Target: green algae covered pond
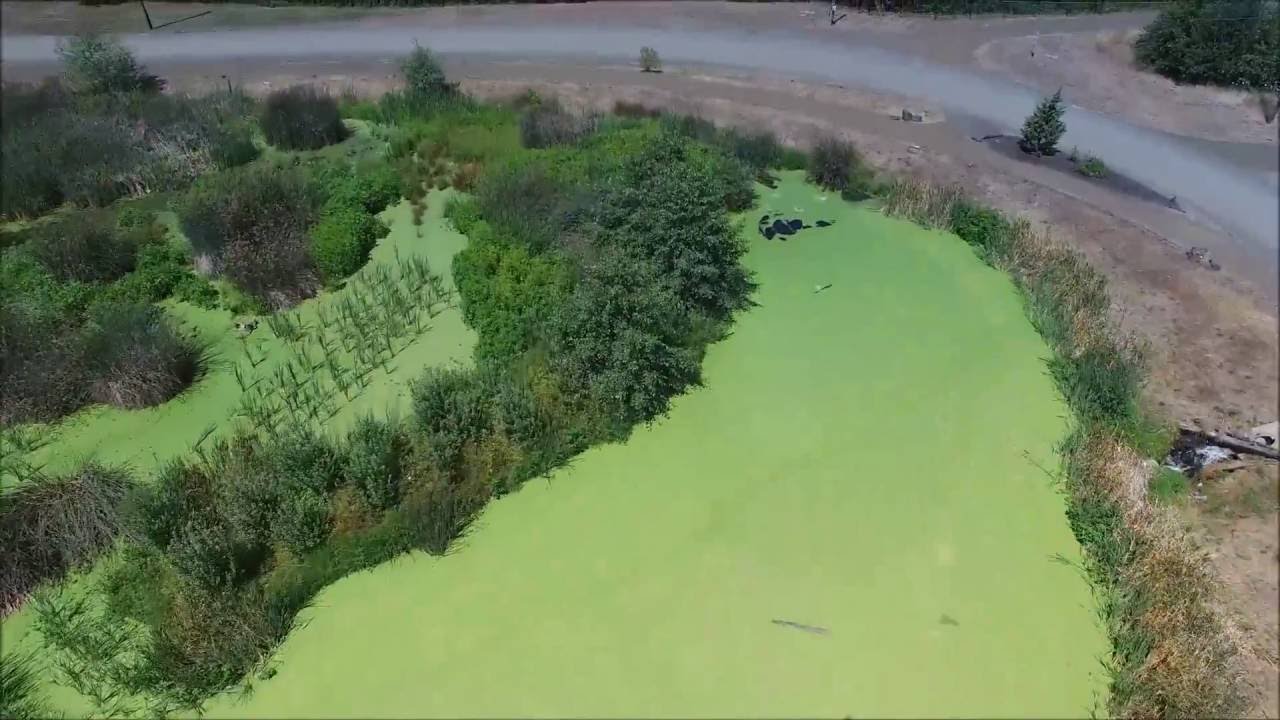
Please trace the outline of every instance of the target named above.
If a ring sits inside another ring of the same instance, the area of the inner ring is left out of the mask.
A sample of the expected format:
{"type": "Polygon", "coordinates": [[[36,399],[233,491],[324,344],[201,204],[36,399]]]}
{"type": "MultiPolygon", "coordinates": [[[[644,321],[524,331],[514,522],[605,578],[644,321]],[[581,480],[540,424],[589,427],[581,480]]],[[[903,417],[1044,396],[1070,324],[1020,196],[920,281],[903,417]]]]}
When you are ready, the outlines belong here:
{"type": "Polygon", "coordinates": [[[1043,366],[1048,351],[1025,318],[1017,294],[1004,274],[983,265],[961,241],[829,198],[789,174],[744,221],[759,305],[740,316],[730,337],[711,347],[704,366],[705,385],[676,400],[668,417],[637,431],[627,443],[590,449],[567,467],[491,504],[459,544],[442,559],[417,553],[343,580],[323,591],[276,657],[276,674],[242,697],[223,696],[204,709],[211,717],[610,716],[1081,716],[1104,704],[1106,643],[1088,585],[1068,562],[1080,557],[1051,477],[1068,414],[1043,366]],[[785,242],[758,236],[754,220],[762,213],[836,222],[832,227],[805,229],[785,242]]]}

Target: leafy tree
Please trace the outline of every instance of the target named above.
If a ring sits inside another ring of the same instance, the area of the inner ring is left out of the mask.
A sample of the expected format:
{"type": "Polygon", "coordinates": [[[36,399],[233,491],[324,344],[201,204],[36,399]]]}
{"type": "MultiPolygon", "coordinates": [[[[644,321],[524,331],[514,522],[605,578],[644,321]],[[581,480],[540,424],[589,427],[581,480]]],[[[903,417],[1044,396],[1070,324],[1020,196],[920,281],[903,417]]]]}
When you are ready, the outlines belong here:
{"type": "Polygon", "coordinates": [[[1280,92],[1280,10],[1275,3],[1262,0],[1182,0],[1159,15],[1143,32],[1134,45],[1136,59],[1141,64],[1178,82],[1210,84],[1280,92]]]}
{"type": "Polygon", "coordinates": [[[1024,152],[1039,156],[1054,155],[1057,151],[1057,144],[1065,132],[1066,127],[1062,119],[1065,111],[1060,89],[1051,96],[1040,101],[1033,112],[1026,120],[1023,127],[1019,145],[1024,152]]]}
{"type": "Polygon", "coordinates": [[[677,291],[653,262],[618,249],[609,251],[586,269],[586,275],[555,317],[551,334],[552,362],[569,387],[577,389],[606,414],[612,435],[623,436],[634,424],[650,420],[666,412],[670,399],[700,379],[700,350],[683,346],[690,328],[690,314],[683,308],[677,291]]]}
{"type": "Polygon", "coordinates": [[[640,63],[643,72],[661,72],[662,66],[660,58],[656,50],[647,46],[640,49],[640,63]]]}
{"type": "Polygon", "coordinates": [[[720,320],[744,306],[751,286],[749,276],[739,261],[747,249],[725,211],[726,198],[740,183],[749,181],[745,168],[735,163],[742,174],[727,175],[724,156],[671,132],[661,132],[620,164],[602,183],[594,219],[599,228],[598,244],[634,252],[651,261],[659,274],[671,281],[671,287],[686,312],[697,312],[720,320]]]}
{"type": "Polygon", "coordinates": [[[400,68],[406,84],[406,91],[411,95],[426,96],[452,93],[455,89],[454,85],[448,82],[443,69],[434,53],[427,48],[415,44],[413,52],[401,62],[400,68]]]}
{"type": "Polygon", "coordinates": [[[115,39],[95,34],[89,34],[73,37],[59,43],[57,51],[64,68],[63,77],[67,86],[77,93],[94,94],[148,90],[158,90],[162,84],[156,76],[145,73],[130,51],[115,39]]]}

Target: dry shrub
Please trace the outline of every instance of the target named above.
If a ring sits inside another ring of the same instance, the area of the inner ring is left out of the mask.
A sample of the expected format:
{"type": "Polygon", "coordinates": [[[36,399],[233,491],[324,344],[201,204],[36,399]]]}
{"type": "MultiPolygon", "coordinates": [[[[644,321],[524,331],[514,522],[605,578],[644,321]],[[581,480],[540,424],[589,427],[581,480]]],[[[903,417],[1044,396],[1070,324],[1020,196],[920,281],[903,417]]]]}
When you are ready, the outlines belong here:
{"type": "Polygon", "coordinates": [[[0,613],[5,613],[17,607],[29,593],[42,583],[60,578],[69,570],[86,564],[111,545],[122,528],[121,505],[131,485],[130,477],[121,469],[87,463],[71,474],[52,477],[37,477],[0,497],[0,545],[5,549],[0,555],[0,613]]]}
{"type": "Polygon", "coordinates": [[[119,407],[134,409],[156,405],[165,402],[193,383],[201,369],[201,349],[181,333],[159,308],[152,306],[129,305],[106,308],[90,328],[88,344],[88,358],[98,368],[92,375],[90,394],[94,401],[119,407]]]}
{"type": "Polygon", "coordinates": [[[953,207],[964,197],[963,189],[955,185],[937,185],[924,179],[908,177],[896,179],[890,183],[884,193],[884,202],[883,209],[886,214],[907,219],[929,228],[950,228],[953,207]]]}
{"type": "Polygon", "coordinates": [[[450,183],[456,189],[463,192],[469,192],[475,187],[476,183],[480,176],[483,168],[479,163],[471,162],[467,162],[459,165],[454,169],[450,183]]]}

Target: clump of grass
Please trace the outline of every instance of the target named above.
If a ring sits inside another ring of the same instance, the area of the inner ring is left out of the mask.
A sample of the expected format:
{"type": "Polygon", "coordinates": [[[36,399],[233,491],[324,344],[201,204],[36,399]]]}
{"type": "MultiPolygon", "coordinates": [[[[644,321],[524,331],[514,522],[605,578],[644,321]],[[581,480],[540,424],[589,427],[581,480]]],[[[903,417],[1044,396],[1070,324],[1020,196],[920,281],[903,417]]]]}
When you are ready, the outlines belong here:
{"type": "Polygon", "coordinates": [[[808,157],[807,177],[809,181],[829,190],[840,192],[846,200],[860,200],[869,197],[874,188],[874,174],[855,147],[850,143],[834,137],[823,137],[813,147],[808,157]]]}

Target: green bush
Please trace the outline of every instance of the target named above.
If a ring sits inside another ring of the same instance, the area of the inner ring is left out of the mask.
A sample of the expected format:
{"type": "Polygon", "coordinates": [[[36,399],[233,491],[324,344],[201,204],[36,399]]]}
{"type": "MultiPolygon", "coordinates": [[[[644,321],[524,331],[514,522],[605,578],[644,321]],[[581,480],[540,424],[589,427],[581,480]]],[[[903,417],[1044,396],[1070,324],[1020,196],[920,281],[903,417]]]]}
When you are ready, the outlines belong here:
{"type": "Polygon", "coordinates": [[[963,200],[952,205],[950,221],[952,231],[967,243],[980,251],[984,258],[993,263],[1007,251],[1011,226],[1001,213],[989,208],[983,207],[963,200]]]}
{"type": "Polygon", "coordinates": [[[375,510],[383,511],[397,504],[400,498],[401,459],[405,449],[405,441],[393,424],[376,420],[367,415],[359,419],[347,439],[345,462],[345,478],[358,489],[367,504],[375,510]]]}
{"type": "Polygon", "coordinates": [[[641,47],[639,58],[640,65],[643,72],[661,72],[662,68],[662,64],[657,51],[650,47],[641,47]]]}
{"type": "Polygon", "coordinates": [[[601,246],[617,248],[649,259],[665,282],[670,284],[686,311],[722,319],[745,306],[751,287],[749,276],[739,261],[747,249],[726,213],[726,197],[744,187],[751,188],[737,163],[727,169],[722,155],[673,133],[662,132],[625,160],[600,183],[592,220],[598,228],[597,241],[601,246]]]}
{"type": "Polygon", "coordinates": [[[335,283],[359,270],[367,260],[378,239],[387,233],[387,227],[376,218],[360,207],[351,205],[330,205],[326,209],[319,223],[310,230],[311,243],[310,248],[311,256],[326,282],[335,283]]]}
{"type": "Polygon", "coordinates": [[[1179,0],[1159,15],[1143,32],[1134,44],[1135,56],[1139,63],[1180,83],[1208,84],[1280,92],[1280,8],[1266,0],[1179,0]]]}
{"type": "Polygon", "coordinates": [[[1041,100],[1033,112],[1026,120],[1022,129],[1019,145],[1024,152],[1038,156],[1054,155],[1057,151],[1057,144],[1065,132],[1065,123],[1061,120],[1066,110],[1059,90],[1051,96],[1041,100]]]}
{"type": "Polygon", "coordinates": [[[633,425],[653,419],[665,413],[670,399],[699,381],[700,349],[682,345],[690,329],[689,313],[670,283],[659,280],[666,275],[650,262],[615,249],[587,268],[587,273],[555,316],[550,333],[552,363],[567,385],[582,394],[605,413],[609,423],[607,433],[618,438],[625,435],[633,425]]]}
{"type": "Polygon", "coordinates": [[[110,38],[92,34],[73,37],[59,43],[57,51],[64,68],[63,75],[66,85],[75,92],[93,94],[158,90],[163,84],[157,77],[146,73],[133,56],[122,44],[110,38]]]}
{"type": "Polygon", "coordinates": [[[265,100],[260,121],[265,138],[272,145],[289,150],[313,150],[342,141],[349,134],[342,121],[336,100],[325,91],[311,86],[294,86],[272,92],[265,100]]]}
{"type": "Polygon", "coordinates": [[[244,118],[253,102],[241,94],[220,94],[196,99],[166,94],[113,93],[78,97],[73,101],[58,100],[55,92],[7,84],[3,85],[3,106],[17,105],[19,109],[5,112],[0,137],[5,166],[0,211],[5,217],[33,217],[66,202],[81,206],[104,206],[119,198],[184,188],[203,172],[244,162],[256,155],[244,118]]]}
{"type": "Polygon", "coordinates": [[[412,53],[401,62],[400,67],[408,95],[422,98],[453,94],[457,88],[449,82],[436,56],[427,48],[416,44],[412,53]]]}
{"type": "Polygon", "coordinates": [[[432,368],[413,385],[413,407],[419,430],[424,434],[432,457],[438,467],[445,473],[456,473],[461,469],[464,449],[467,443],[478,441],[492,430],[491,404],[493,399],[493,388],[486,383],[483,376],[474,370],[444,369],[432,368]]]}
{"type": "Polygon", "coordinates": [[[469,227],[469,241],[467,247],[455,256],[453,263],[454,277],[461,297],[464,320],[479,333],[475,356],[481,360],[510,361],[532,346],[543,330],[543,326],[568,295],[571,285],[570,268],[554,254],[532,254],[525,246],[501,242],[495,238],[484,220],[469,227]]]}

